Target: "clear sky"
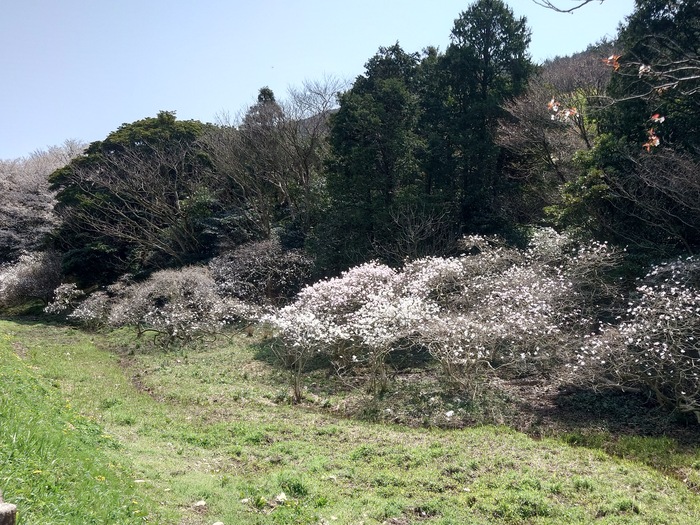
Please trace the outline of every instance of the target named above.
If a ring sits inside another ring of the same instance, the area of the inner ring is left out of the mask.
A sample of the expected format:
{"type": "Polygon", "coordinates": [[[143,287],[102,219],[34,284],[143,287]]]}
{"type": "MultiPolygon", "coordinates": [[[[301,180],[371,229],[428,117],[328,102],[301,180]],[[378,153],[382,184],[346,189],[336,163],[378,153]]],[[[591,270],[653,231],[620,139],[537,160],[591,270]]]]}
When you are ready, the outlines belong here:
{"type": "MultiPolygon", "coordinates": [[[[235,114],[253,102],[260,87],[269,86],[281,100],[289,87],[299,87],[303,81],[333,76],[351,80],[364,71],[364,65],[380,46],[389,46],[398,41],[406,52],[420,51],[430,45],[446,50],[454,19],[471,4],[470,0],[155,0],[0,0],[0,159],[17,158],[73,138],[86,142],[102,139],[122,124],[155,115],[161,110],[176,111],[178,118],[212,122],[223,112],[235,114]]],[[[531,55],[536,62],[580,51],[605,36],[613,37],[620,22],[633,11],[634,0],[610,0],[592,3],[572,14],[558,14],[535,5],[531,0],[509,0],[509,4],[517,16],[526,16],[532,31],[531,55]]]]}

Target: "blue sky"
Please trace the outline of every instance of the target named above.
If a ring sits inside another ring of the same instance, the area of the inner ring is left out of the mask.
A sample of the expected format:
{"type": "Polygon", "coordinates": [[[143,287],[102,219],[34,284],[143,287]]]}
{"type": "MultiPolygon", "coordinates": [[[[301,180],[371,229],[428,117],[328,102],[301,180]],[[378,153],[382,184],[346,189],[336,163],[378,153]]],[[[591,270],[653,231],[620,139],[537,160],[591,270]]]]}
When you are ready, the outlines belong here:
{"type": "MultiPolygon", "coordinates": [[[[471,4],[464,0],[269,0],[261,2],[241,0],[1,0],[0,13],[0,159],[16,158],[72,138],[88,142],[102,139],[121,124],[156,115],[159,110],[176,111],[178,118],[212,122],[223,112],[234,114],[252,103],[260,87],[269,85],[281,100],[289,87],[330,75],[351,80],[363,72],[365,63],[380,47],[399,42],[405,51],[414,52],[431,45],[446,49],[454,19],[471,4]]],[[[508,3],[517,16],[526,16],[532,31],[531,55],[535,61],[573,53],[606,36],[614,37],[618,23],[633,11],[634,0],[608,0],[603,3],[594,2],[571,14],[558,14],[535,5],[531,0],[512,0],[508,3]]],[[[573,0],[558,0],[564,5],[573,0]]]]}

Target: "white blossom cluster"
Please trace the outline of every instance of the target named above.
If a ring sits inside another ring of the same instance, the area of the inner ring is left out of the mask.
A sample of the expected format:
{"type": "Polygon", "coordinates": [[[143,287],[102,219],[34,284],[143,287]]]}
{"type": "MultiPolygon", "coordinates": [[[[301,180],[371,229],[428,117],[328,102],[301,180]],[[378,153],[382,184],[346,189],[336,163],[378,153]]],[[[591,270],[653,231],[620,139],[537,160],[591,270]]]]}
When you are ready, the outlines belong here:
{"type": "Polygon", "coordinates": [[[216,333],[227,323],[237,319],[248,309],[235,299],[221,299],[216,292],[216,286],[207,269],[202,267],[190,267],[177,270],[162,270],[153,274],[147,281],[130,285],[123,295],[110,309],[108,321],[111,326],[135,325],[142,331],[150,330],[162,335],[162,341],[166,344],[178,341],[186,343],[204,335],[216,333]]]}
{"type": "MultiPolygon", "coordinates": [[[[558,349],[568,348],[573,335],[591,320],[583,315],[578,305],[577,285],[571,277],[575,272],[575,264],[563,265],[565,250],[571,250],[569,241],[552,230],[537,232],[531,245],[525,251],[507,247],[496,239],[475,236],[465,239],[465,245],[479,250],[476,254],[450,258],[426,257],[408,263],[399,271],[373,261],[356,267],[333,279],[324,280],[302,290],[295,302],[265,317],[297,357],[302,352],[324,352],[375,367],[391,352],[409,345],[418,345],[428,349],[454,380],[468,383],[477,372],[505,365],[551,360],[558,349]],[[464,373],[471,377],[456,377],[464,373]]],[[[606,261],[611,256],[612,250],[597,245],[583,249],[606,261]]],[[[582,256],[581,261],[591,262],[592,256],[582,256]]]]}
{"type": "Polygon", "coordinates": [[[373,294],[384,293],[396,279],[396,272],[387,266],[374,262],[370,262],[347,271],[339,277],[320,281],[303,289],[298,295],[295,302],[265,316],[263,320],[269,322],[279,330],[280,334],[291,346],[319,350],[335,346],[341,346],[343,342],[353,342],[357,335],[351,328],[351,317],[367,304],[373,294]]]}
{"type": "Polygon", "coordinates": [[[69,310],[73,310],[78,302],[85,297],[85,293],[77,287],[76,283],[61,283],[53,292],[53,299],[44,309],[45,312],[51,314],[58,314],[69,310]]]}
{"type": "Polygon", "coordinates": [[[632,388],[646,387],[652,390],[662,404],[675,406],[684,411],[694,412],[700,421],[700,314],[700,261],[692,257],[653,267],[637,288],[635,293],[619,323],[603,325],[597,334],[589,336],[577,354],[576,363],[573,368],[578,373],[588,372],[600,376],[613,385],[632,388]]]}
{"type": "Polygon", "coordinates": [[[110,313],[112,308],[117,301],[117,299],[105,291],[99,290],[92,293],[69,313],[67,318],[76,321],[84,327],[91,330],[96,330],[108,325],[110,313]]]}
{"type": "Polygon", "coordinates": [[[16,263],[0,266],[0,306],[11,306],[30,299],[39,299],[47,303],[51,297],[56,286],[60,284],[61,269],[60,264],[60,257],[54,252],[32,252],[21,255],[16,263]]]}
{"type": "Polygon", "coordinates": [[[206,267],[189,267],[178,270],[163,270],[155,273],[148,279],[142,282],[134,282],[128,275],[112,285],[93,292],[76,305],[76,301],[82,293],[72,284],[63,284],[56,289],[54,302],[48,307],[54,312],[72,310],[66,317],[90,329],[96,329],[106,326],[135,326],[139,333],[154,332],[159,343],[166,345],[178,342],[187,343],[207,335],[216,334],[226,325],[257,317],[259,313],[257,308],[232,298],[222,298],[217,293],[217,287],[206,267]]]}

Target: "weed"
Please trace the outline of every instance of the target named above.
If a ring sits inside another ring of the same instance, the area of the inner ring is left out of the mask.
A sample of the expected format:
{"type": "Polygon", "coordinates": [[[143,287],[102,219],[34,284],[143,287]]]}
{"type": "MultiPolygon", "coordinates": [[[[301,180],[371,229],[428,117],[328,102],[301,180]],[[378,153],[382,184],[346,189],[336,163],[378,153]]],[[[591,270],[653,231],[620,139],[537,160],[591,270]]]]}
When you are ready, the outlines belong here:
{"type": "Polygon", "coordinates": [[[309,490],[301,477],[293,473],[283,472],[278,475],[278,482],[282,489],[289,495],[296,498],[301,498],[305,497],[309,494],[309,490]]]}
{"type": "Polygon", "coordinates": [[[594,490],[594,485],[592,481],[586,478],[575,477],[572,481],[573,486],[575,490],[579,491],[590,492],[594,490]]]}

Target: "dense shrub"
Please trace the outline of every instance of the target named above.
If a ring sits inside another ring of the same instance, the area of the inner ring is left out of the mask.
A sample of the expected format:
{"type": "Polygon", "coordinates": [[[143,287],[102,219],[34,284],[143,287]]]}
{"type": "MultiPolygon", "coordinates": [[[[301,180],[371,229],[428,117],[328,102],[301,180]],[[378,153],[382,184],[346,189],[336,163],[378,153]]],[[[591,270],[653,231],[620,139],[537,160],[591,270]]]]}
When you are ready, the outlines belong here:
{"type": "Polygon", "coordinates": [[[51,314],[63,314],[68,319],[77,323],[85,328],[92,329],[98,329],[107,325],[109,316],[112,308],[124,295],[129,286],[133,283],[131,274],[125,274],[116,282],[101,289],[95,290],[88,294],[74,283],[63,283],[54,290],[52,301],[45,307],[44,312],[51,314]]]}
{"type": "Polygon", "coordinates": [[[642,388],[652,390],[660,403],[693,413],[700,419],[700,260],[691,257],[653,267],[636,289],[625,311],[616,324],[606,324],[581,347],[573,369],[577,378],[588,378],[599,386],[610,386],[635,389],[642,388]]]}
{"type": "Polygon", "coordinates": [[[33,299],[38,299],[45,303],[49,301],[55,288],[59,285],[61,276],[61,267],[60,258],[55,252],[35,252],[22,255],[16,263],[0,266],[0,307],[7,307],[14,306],[33,299]]]}
{"type": "MultiPolygon", "coordinates": [[[[139,334],[149,331],[156,333],[156,340],[161,344],[188,343],[200,338],[216,334],[226,325],[240,320],[252,314],[251,309],[234,299],[221,299],[216,292],[216,284],[205,267],[189,267],[178,270],[164,270],[154,273],[148,280],[130,285],[110,308],[108,322],[114,326],[128,325],[137,327],[139,334]]],[[[98,295],[91,304],[95,310],[91,313],[82,313],[79,308],[74,315],[99,317],[107,299],[103,295],[98,295]]]]}
{"type": "Polygon", "coordinates": [[[283,250],[280,241],[274,237],[269,239],[243,245],[230,252],[214,258],[209,264],[209,268],[221,295],[257,304],[273,303],[278,304],[287,301],[295,295],[309,279],[312,267],[312,260],[299,250],[283,250]]]}
{"type": "Polygon", "coordinates": [[[473,237],[465,238],[465,246],[477,248],[477,253],[457,259],[428,259],[416,261],[403,270],[411,294],[428,293],[441,306],[440,315],[427,321],[422,328],[420,340],[441,364],[449,381],[461,388],[474,389],[484,373],[499,369],[510,374],[545,373],[568,358],[578,337],[594,324],[593,310],[584,306],[610,288],[604,272],[619,262],[618,254],[605,245],[592,242],[578,246],[565,236],[548,229],[532,231],[530,245],[524,250],[508,247],[496,238],[473,237]],[[597,267],[597,273],[586,270],[588,266],[597,267]],[[584,297],[581,290],[586,290],[592,297],[584,297]]]}
{"type": "Polygon", "coordinates": [[[385,363],[388,353],[409,347],[426,348],[442,365],[450,382],[461,387],[474,387],[485,373],[501,368],[517,374],[542,372],[566,359],[576,338],[594,325],[594,317],[579,305],[590,300],[582,296],[583,289],[594,298],[599,296],[598,288],[607,284],[602,274],[617,262],[618,255],[605,245],[592,243],[578,248],[567,238],[551,230],[537,230],[526,250],[508,247],[496,238],[472,237],[465,239],[465,247],[472,248],[472,255],[451,258],[427,257],[408,263],[399,272],[379,263],[368,263],[349,270],[339,277],[319,282],[302,290],[294,303],[264,318],[275,327],[285,344],[280,353],[297,366],[297,382],[305,361],[318,352],[327,352],[340,368],[349,368],[355,364],[368,366],[373,390],[381,391],[385,384],[385,363]],[[592,272],[584,267],[599,267],[600,271],[592,272]]]}

